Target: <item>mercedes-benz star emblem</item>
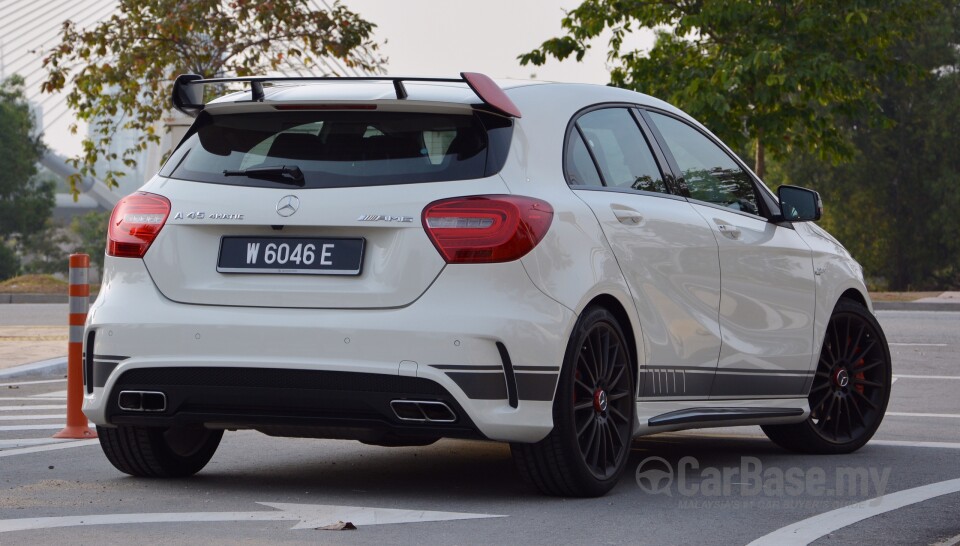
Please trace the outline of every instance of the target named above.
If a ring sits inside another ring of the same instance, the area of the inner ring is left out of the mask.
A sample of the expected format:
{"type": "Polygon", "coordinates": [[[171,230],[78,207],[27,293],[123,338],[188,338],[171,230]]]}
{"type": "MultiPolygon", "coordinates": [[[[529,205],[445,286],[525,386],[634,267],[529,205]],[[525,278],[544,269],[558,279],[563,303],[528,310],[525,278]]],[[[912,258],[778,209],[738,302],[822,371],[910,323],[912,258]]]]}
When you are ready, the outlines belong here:
{"type": "Polygon", "coordinates": [[[300,203],[299,199],[294,195],[288,195],[281,198],[277,204],[276,210],[279,215],[283,217],[287,217],[291,216],[298,211],[300,203]]]}

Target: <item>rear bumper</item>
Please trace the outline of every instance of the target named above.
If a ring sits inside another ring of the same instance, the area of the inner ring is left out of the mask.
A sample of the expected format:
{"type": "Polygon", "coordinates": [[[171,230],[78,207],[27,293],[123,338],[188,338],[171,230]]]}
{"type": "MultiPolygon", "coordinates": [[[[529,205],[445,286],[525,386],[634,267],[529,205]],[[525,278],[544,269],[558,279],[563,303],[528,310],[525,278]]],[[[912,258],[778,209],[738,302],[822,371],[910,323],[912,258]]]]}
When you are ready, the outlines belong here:
{"type": "Polygon", "coordinates": [[[541,440],[552,427],[552,399],[574,314],[535,288],[520,263],[448,266],[422,298],[405,308],[368,310],[261,308],[182,304],[169,301],[156,290],[141,260],[108,258],[106,279],[88,317],[85,350],[85,414],[99,425],[134,424],[163,426],[199,422],[218,427],[268,429],[277,435],[370,438],[384,433],[424,437],[435,436],[482,437],[496,440],[530,442],[541,440]],[[410,422],[398,418],[389,403],[399,398],[444,401],[457,415],[455,422],[410,422]],[[116,404],[121,389],[159,390],[162,386],[170,404],[163,412],[126,412],[116,404]],[[134,370],[169,370],[154,374],[134,370]]]}
{"type": "Polygon", "coordinates": [[[107,421],[115,425],[157,426],[161,427],[202,424],[216,429],[253,428],[274,435],[353,439],[387,445],[424,439],[431,440],[443,437],[484,438],[453,396],[437,383],[421,378],[350,372],[253,368],[209,367],[153,367],[132,369],[120,374],[107,397],[111,401],[120,400],[120,393],[162,393],[162,404],[145,404],[132,411],[128,404],[108,403],[105,409],[107,421]],[[431,414],[398,413],[393,408],[397,402],[412,410],[414,401],[428,401],[438,410],[431,414]]]}

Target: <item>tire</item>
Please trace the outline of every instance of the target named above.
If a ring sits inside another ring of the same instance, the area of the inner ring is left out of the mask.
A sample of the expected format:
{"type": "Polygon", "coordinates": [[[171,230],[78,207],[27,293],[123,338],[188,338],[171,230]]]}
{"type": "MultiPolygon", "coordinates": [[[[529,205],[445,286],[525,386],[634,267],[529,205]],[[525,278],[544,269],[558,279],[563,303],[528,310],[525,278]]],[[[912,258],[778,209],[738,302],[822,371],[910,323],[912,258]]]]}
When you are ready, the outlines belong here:
{"type": "Polygon", "coordinates": [[[587,309],[578,320],[567,347],[555,397],[553,410],[554,428],[546,438],[535,444],[513,443],[511,449],[516,466],[524,479],[545,494],[560,496],[585,497],[602,496],[615,486],[624,470],[629,456],[635,415],[635,388],[630,351],[617,319],[608,311],[599,307],[587,309]]]}
{"type": "Polygon", "coordinates": [[[775,444],[792,451],[817,454],[838,454],[856,451],[870,440],[880,425],[888,404],[892,375],[892,367],[888,345],[881,327],[876,319],[864,305],[842,298],[835,308],[827,328],[816,372],[809,395],[810,415],[804,422],[794,424],[762,426],[763,431],[775,444]]]}
{"type": "Polygon", "coordinates": [[[157,428],[130,426],[122,426],[111,428],[97,426],[97,431],[101,446],[108,460],[120,471],[133,476],[159,478],[174,478],[190,476],[201,470],[213,456],[223,436],[223,430],[210,430],[200,427],[185,427],[157,428]]]}

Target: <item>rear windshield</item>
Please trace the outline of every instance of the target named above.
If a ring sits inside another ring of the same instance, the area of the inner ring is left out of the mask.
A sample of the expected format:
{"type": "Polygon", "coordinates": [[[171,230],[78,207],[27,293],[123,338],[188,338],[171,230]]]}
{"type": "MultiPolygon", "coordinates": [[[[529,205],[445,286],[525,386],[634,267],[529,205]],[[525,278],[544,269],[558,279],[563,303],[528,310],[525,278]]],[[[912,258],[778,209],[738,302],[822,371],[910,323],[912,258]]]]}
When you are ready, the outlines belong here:
{"type": "Polygon", "coordinates": [[[471,179],[495,175],[504,165],[512,131],[512,120],[481,112],[465,115],[367,111],[295,111],[213,115],[202,112],[187,137],[160,170],[161,176],[201,182],[262,187],[278,187],[282,182],[256,175],[248,176],[237,171],[278,167],[297,168],[303,175],[303,185],[307,188],[370,186],[471,179]]]}

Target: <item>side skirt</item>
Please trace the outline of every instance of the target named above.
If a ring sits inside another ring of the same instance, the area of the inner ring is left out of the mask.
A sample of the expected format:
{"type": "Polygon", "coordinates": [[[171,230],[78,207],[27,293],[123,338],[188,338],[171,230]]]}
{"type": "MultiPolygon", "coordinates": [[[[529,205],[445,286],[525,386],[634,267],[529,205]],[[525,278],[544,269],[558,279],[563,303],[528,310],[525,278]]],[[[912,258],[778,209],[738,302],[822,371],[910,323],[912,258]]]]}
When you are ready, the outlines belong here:
{"type": "Polygon", "coordinates": [[[687,429],[768,424],[783,424],[801,422],[809,416],[809,406],[806,398],[777,398],[771,399],[737,400],[678,400],[658,402],[642,401],[637,403],[637,425],[636,436],[687,429]]]}

